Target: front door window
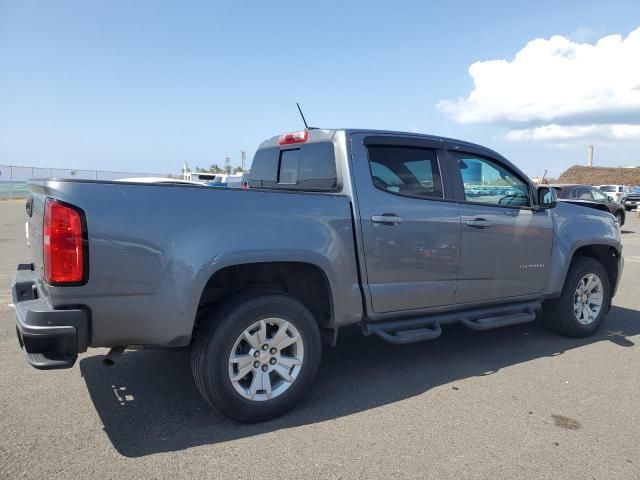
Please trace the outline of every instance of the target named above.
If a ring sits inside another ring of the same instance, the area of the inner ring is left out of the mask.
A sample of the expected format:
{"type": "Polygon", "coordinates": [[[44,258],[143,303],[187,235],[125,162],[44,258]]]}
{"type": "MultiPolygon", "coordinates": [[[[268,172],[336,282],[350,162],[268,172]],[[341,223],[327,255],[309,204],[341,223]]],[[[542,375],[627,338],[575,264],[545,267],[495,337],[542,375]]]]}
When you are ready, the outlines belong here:
{"type": "Polygon", "coordinates": [[[530,207],[529,188],[527,183],[504,167],[488,159],[479,156],[462,153],[456,153],[458,163],[464,186],[465,200],[469,202],[488,204],[512,207],[530,207]]]}

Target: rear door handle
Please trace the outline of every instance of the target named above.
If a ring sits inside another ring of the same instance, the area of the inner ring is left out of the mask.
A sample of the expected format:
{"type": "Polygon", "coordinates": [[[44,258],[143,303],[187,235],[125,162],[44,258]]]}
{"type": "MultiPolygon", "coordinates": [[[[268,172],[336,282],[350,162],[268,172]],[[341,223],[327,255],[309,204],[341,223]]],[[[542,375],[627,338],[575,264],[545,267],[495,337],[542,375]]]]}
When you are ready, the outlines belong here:
{"type": "Polygon", "coordinates": [[[403,222],[405,220],[401,217],[397,216],[393,214],[385,214],[381,215],[375,215],[371,217],[371,221],[375,223],[392,224],[398,224],[403,222]]]}
{"type": "Polygon", "coordinates": [[[477,228],[483,228],[492,226],[492,222],[482,218],[477,218],[475,219],[467,220],[466,223],[469,226],[477,228]]]}

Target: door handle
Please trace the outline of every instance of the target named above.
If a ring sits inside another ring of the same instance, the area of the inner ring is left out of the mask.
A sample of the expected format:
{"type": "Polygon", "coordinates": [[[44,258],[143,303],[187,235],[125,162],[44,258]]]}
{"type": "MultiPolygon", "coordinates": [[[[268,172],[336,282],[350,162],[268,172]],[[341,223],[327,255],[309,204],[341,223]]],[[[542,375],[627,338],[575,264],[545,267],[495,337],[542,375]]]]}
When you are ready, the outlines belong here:
{"type": "Polygon", "coordinates": [[[398,224],[403,222],[405,220],[401,217],[397,216],[393,214],[385,214],[381,215],[375,215],[371,217],[371,221],[375,223],[392,224],[398,224]]]}
{"type": "Polygon", "coordinates": [[[466,223],[469,226],[477,228],[483,228],[492,226],[492,222],[489,221],[483,218],[477,218],[475,219],[467,220],[466,223]]]}

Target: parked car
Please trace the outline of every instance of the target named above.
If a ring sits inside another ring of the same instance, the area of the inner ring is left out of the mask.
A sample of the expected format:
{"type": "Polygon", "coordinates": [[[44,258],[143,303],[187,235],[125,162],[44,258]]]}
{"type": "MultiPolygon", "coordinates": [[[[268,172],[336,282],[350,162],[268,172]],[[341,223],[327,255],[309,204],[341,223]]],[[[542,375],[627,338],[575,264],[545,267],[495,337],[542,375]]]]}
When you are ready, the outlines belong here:
{"type": "Polygon", "coordinates": [[[622,202],[624,206],[625,210],[629,211],[635,208],[637,209],[640,205],[640,187],[633,187],[630,193],[628,193],[622,202]]]}
{"type": "Polygon", "coordinates": [[[173,184],[177,185],[182,184],[197,185],[206,186],[207,184],[202,181],[186,180],[177,178],[163,177],[134,177],[130,178],[125,178],[114,180],[120,182],[134,183],[157,184],[173,184]]]}
{"type": "MultiPolygon", "coordinates": [[[[623,269],[621,231],[610,213],[556,200],[556,189],[534,185],[516,166],[494,151],[475,144],[441,137],[383,131],[314,129],[277,136],[262,143],[254,157],[248,190],[201,187],[197,185],[70,180],[32,180],[26,206],[31,262],[19,265],[12,284],[18,339],[31,366],[42,369],[69,368],[88,347],[113,347],[104,361],[112,364],[128,345],[191,346],[191,365],[197,390],[214,407],[235,420],[251,422],[279,416],[298,404],[313,382],[320,362],[323,342],[334,346],[343,327],[358,325],[365,335],[375,335],[396,345],[438,338],[444,325],[457,322],[474,331],[534,321],[542,308],[544,321],[551,329],[574,338],[592,335],[603,325],[623,269]],[[471,196],[465,184],[495,185],[497,192],[471,196]],[[211,205],[221,205],[210,222],[211,205]]],[[[414,368],[449,368],[445,365],[421,365],[414,368]]]]}
{"type": "Polygon", "coordinates": [[[621,204],[623,200],[631,191],[631,187],[624,185],[601,185],[597,187],[608,196],[612,197],[612,200],[616,202],[621,204]]]}
{"type": "Polygon", "coordinates": [[[212,182],[209,183],[210,186],[218,187],[237,188],[242,188],[242,174],[236,175],[217,175],[212,182]]]}
{"type": "Polygon", "coordinates": [[[596,204],[593,206],[600,206],[604,210],[608,211],[615,216],[621,226],[625,224],[625,209],[623,205],[613,200],[611,196],[607,196],[603,191],[598,188],[587,185],[563,184],[553,184],[548,186],[555,188],[559,200],[566,200],[588,204],[589,203],[596,204]]]}

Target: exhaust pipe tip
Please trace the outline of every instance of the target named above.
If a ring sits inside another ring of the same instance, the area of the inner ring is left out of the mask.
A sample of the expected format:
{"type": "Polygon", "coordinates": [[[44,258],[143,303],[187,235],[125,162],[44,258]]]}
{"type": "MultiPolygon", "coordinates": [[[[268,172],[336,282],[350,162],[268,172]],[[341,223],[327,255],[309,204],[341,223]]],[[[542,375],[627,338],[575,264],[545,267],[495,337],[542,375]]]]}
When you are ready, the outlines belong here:
{"type": "Polygon", "coordinates": [[[102,362],[104,366],[110,367],[115,365],[116,361],[122,354],[126,348],[126,346],[116,346],[112,347],[105,357],[103,358],[102,362]]]}

